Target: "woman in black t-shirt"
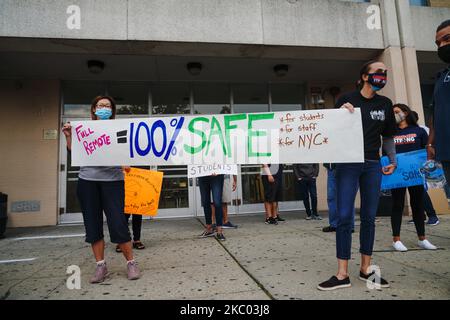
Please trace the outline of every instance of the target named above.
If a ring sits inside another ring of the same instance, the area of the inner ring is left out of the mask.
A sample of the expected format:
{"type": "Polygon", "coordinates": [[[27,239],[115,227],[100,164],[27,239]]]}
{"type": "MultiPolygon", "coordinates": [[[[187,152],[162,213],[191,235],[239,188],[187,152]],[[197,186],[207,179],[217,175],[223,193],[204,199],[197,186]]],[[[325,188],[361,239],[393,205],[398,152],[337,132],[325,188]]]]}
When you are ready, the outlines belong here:
{"type": "MultiPolygon", "coordinates": [[[[418,126],[417,121],[410,108],[403,104],[396,104],[393,107],[398,128],[397,134],[394,138],[397,153],[402,153],[415,151],[425,149],[428,139],[428,135],[424,129],[418,126]]],[[[425,225],[424,221],[425,217],[424,208],[424,194],[425,190],[423,185],[413,186],[407,188],[410,196],[410,203],[412,210],[414,222],[419,240],[418,245],[424,249],[433,250],[438,249],[428,241],[425,236],[425,225]]],[[[391,221],[393,236],[393,246],[395,250],[404,252],[408,250],[400,240],[400,232],[406,192],[406,188],[397,188],[392,190],[393,207],[391,217],[391,221]]]]}
{"type": "Polygon", "coordinates": [[[360,72],[360,86],[359,90],[342,95],[338,100],[336,107],[348,109],[352,114],[355,108],[359,108],[361,112],[364,140],[364,149],[365,161],[361,163],[349,163],[337,164],[336,169],[337,226],[336,231],[336,247],[338,262],[338,270],[337,274],[319,285],[317,289],[327,291],[351,286],[348,270],[348,262],[351,258],[351,247],[354,212],[354,202],[359,188],[361,197],[361,211],[360,244],[361,262],[359,279],[367,282],[371,285],[379,286],[383,288],[389,287],[388,282],[382,278],[371,269],[371,258],[373,249],[375,233],[375,219],[378,206],[382,174],[392,174],[396,167],[395,148],[393,137],[396,132],[396,126],[391,99],[375,93],[386,85],[387,77],[387,68],[382,62],[370,61],[363,66],[360,72]],[[381,140],[383,140],[383,147],[388,155],[391,164],[384,168],[381,168],[379,151],[381,147],[381,140]]]}

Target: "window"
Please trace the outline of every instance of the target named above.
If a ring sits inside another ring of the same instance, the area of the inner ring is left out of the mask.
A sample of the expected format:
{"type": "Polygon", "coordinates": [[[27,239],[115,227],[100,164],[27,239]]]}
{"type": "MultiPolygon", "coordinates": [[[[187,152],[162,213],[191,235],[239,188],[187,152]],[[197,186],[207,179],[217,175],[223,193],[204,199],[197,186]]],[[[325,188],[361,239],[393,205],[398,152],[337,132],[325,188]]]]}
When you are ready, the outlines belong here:
{"type": "Polygon", "coordinates": [[[225,84],[194,84],[194,114],[210,114],[231,113],[230,98],[230,89],[229,85],[225,84]]]}
{"type": "Polygon", "coordinates": [[[417,6],[429,6],[428,1],[429,0],[409,0],[410,4],[410,5],[417,6]]]}
{"type": "Polygon", "coordinates": [[[106,84],[98,82],[64,82],[63,85],[63,91],[64,103],[63,112],[64,116],[79,117],[90,117],[90,108],[91,104],[95,97],[106,94],[106,84]]]}
{"type": "Polygon", "coordinates": [[[149,85],[145,83],[113,83],[108,86],[108,95],[112,97],[115,100],[117,109],[117,114],[120,115],[132,114],[137,115],[145,115],[149,113],[148,105],[149,85]]]}
{"type": "Polygon", "coordinates": [[[159,84],[152,86],[151,90],[152,100],[152,114],[190,114],[190,89],[188,83],[168,83],[166,84],[159,84]]]}
{"type": "Polygon", "coordinates": [[[244,113],[265,112],[269,111],[268,98],[268,86],[265,84],[242,84],[233,86],[233,91],[234,113],[244,113]]]}
{"type": "Polygon", "coordinates": [[[272,111],[288,111],[301,110],[305,99],[305,95],[303,86],[299,85],[291,84],[273,84],[270,86],[271,96],[271,103],[272,111]]]}

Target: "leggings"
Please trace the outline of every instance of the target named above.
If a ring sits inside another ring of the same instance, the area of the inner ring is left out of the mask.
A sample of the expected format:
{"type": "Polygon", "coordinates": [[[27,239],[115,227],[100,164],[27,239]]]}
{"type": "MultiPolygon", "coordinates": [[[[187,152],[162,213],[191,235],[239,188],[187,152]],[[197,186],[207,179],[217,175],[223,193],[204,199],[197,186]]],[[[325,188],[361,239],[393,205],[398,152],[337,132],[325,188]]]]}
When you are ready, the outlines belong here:
{"type": "Polygon", "coordinates": [[[132,216],[132,220],[133,240],[135,241],[140,241],[141,237],[142,217],[142,215],[140,215],[132,214],[134,215],[126,214],[127,223],[129,220],[130,216],[132,216]]]}
{"type": "MultiPolygon", "coordinates": [[[[424,209],[424,189],[423,185],[418,186],[408,187],[408,191],[410,196],[410,203],[412,210],[414,223],[416,228],[417,234],[420,237],[425,236],[425,225],[424,220],[425,216],[424,209]]],[[[391,222],[393,234],[394,237],[399,237],[400,233],[402,218],[404,207],[406,191],[406,188],[399,188],[397,189],[392,189],[393,207],[391,218],[391,222]]]]}

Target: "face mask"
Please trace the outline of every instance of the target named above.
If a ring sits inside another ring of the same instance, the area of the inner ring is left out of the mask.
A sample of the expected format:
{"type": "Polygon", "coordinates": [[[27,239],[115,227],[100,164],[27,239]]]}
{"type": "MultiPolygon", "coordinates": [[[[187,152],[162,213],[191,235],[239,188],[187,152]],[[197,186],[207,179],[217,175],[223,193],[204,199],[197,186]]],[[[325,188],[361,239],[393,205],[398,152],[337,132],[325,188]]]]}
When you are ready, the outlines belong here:
{"type": "Polygon", "coordinates": [[[112,115],[112,110],[108,108],[103,108],[96,110],[95,115],[101,120],[109,120],[112,115]]]}
{"type": "Polygon", "coordinates": [[[384,88],[387,82],[387,78],[386,73],[372,73],[367,75],[369,76],[368,81],[374,91],[378,91],[384,88]]]}
{"type": "Polygon", "coordinates": [[[450,64],[450,44],[446,44],[448,45],[443,46],[438,49],[438,55],[440,59],[444,62],[448,64],[450,64]]]}
{"type": "Polygon", "coordinates": [[[398,113],[395,114],[396,123],[398,124],[405,120],[406,119],[406,115],[402,112],[398,113]]]}

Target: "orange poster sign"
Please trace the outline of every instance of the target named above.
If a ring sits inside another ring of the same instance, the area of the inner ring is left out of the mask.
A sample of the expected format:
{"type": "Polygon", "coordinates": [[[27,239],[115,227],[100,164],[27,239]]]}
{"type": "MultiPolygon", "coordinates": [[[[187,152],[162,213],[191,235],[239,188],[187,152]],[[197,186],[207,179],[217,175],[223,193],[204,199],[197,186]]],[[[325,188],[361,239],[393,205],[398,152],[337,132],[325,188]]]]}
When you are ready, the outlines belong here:
{"type": "Polygon", "coordinates": [[[125,174],[125,213],[130,214],[134,214],[156,216],[158,208],[162,185],[163,173],[155,171],[140,169],[136,168],[132,168],[129,172],[125,174]]]}

